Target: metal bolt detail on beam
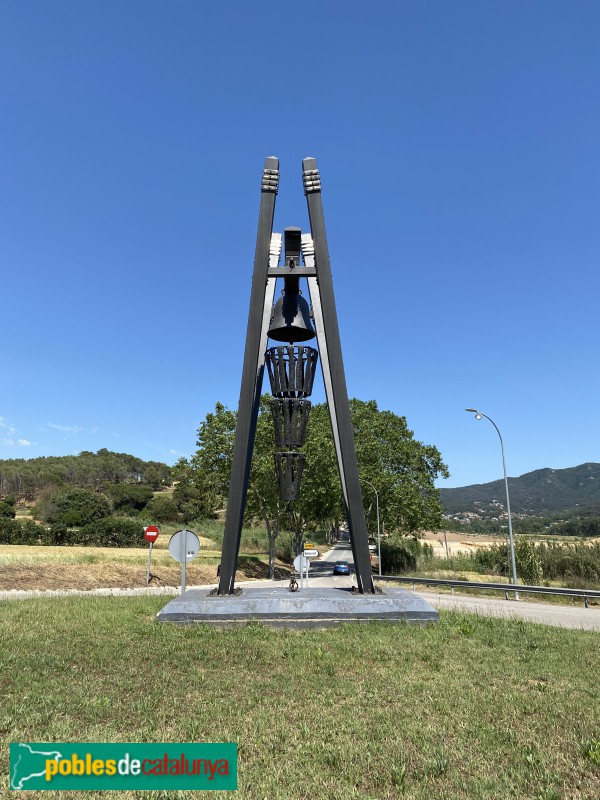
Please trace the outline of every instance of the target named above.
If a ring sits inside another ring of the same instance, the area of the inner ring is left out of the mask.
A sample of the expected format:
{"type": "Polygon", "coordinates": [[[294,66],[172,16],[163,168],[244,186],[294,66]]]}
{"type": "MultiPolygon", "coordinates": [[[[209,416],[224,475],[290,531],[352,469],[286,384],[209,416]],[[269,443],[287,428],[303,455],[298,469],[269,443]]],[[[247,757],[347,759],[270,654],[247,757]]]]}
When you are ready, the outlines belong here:
{"type": "Polygon", "coordinates": [[[321,192],[321,181],[319,169],[308,169],[303,172],[303,180],[305,195],[315,192],[321,192]]]}
{"type": "Polygon", "coordinates": [[[265,168],[263,171],[261,183],[261,191],[266,192],[273,192],[277,195],[279,180],[279,169],[265,168]]]}

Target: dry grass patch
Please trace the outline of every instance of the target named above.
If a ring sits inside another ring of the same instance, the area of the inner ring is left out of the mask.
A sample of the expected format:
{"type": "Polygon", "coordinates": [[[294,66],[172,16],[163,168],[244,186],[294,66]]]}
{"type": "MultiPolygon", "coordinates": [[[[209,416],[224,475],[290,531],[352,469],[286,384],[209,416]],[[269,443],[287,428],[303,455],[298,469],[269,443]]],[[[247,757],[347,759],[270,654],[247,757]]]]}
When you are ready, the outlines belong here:
{"type": "MultiPolygon", "coordinates": [[[[58,590],[67,589],[90,590],[100,588],[133,588],[146,586],[146,567],[133,564],[108,562],[82,565],[76,564],[49,564],[0,566],[0,590],[58,590]]],[[[179,586],[181,582],[181,567],[173,561],[173,565],[153,566],[151,574],[157,576],[151,581],[151,586],[179,586]]],[[[200,565],[188,565],[186,575],[187,585],[202,585],[216,582],[216,566],[200,565]]]]}
{"type": "MultiPolygon", "coordinates": [[[[137,588],[146,586],[148,550],[141,548],[57,547],[10,545],[0,545],[0,591],[15,590],[56,590],[67,589],[90,590],[98,588],[137,588]]],[[[203,549],[197,559],[187,566],[187,582],[188,586],[211,584],[217,582],[217,569],[221,555],[219,551],[203,549]]],[[[151,569],[152,586],[179,586],[181,581],[181,566],[171,558],[166,548],[153,550],[151,569]]],[[[268,577],[268,569],[264,558],[241,554],[236,580],[264,579],[268,577]]],[[[284,579],[290,570],[284,563],[278,562],[276,566],[276,577],[284,579]]],[[[205,542],[214,547],[214,543],[206,538],[205,542]]]]}

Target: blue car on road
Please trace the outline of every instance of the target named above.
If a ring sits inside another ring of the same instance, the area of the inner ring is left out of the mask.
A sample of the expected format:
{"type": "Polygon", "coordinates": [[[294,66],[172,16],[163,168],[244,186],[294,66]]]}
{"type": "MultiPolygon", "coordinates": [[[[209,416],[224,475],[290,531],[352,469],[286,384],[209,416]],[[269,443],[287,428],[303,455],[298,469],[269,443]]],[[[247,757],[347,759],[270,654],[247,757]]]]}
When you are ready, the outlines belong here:
{"type": "Polygon", "coordinates": [[[350,575],[350,568],[347,562],[339,561],[334,565],[333,572],[334,575],[350,575]]]}

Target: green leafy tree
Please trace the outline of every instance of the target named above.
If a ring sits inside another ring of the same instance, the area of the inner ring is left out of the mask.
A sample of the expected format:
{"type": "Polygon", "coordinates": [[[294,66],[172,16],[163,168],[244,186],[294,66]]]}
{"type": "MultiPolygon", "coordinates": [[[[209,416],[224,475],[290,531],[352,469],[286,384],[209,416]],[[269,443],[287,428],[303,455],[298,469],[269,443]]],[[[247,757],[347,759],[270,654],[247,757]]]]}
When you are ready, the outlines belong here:
{"type": "Polygon", "coordinates": [[[177,503],[171,496],[164,494],[157,494],[145,508],[144,516],[148,516],[153,522],[177,522],[179,519],[179,511],[177,503]]]}
{"type": "Polygon", "coordinates": [[[174,496],[178,503],[192,500],[203,517],[225,508],[227,499],[233,454],[236,420],[236,414],[228,409],[221,403],[217,403],[214,412],[208,413],[198,429],[196,454],[188,461],[180,460],[173,470],[173,476],[176,483],[174,496]]]}
{"type": "MultiPolygon", "coordinates": [[[[439,529],[442,519],[442,508],[434,481],[439,476],[448,477],[448,471],[436,447],[416,441],[404,418],[389,411],[379,411],[376,401],[351,400],[351,411],[360,477],[372,482],[379,492],[380,512],[387,529],[413,535],[424,529],[439,529]]],[[[275,542],[285,520],[289,520],[297,550],[308,529],[337,527],[345,514],[327,404],[314,405],[310,414],[306,441],[303,449],[306,459],[300,498],[296,503],[283,507],[279,500],[273,455],[275,448],[269,398],[266,394],[261,400],[246,508],[247,517],[263,519],[269,537],[271,570],[273,566],[275,542]]],[[[225,507],[231,471],[236,415],[218,403],[214,413],[208,414],[198,431],[198,452],[189,462],[180,461],[174,471],[179,481],[175,494],[193,489],[205,508],[215,511],[225,507]]],[[[370,530],[374,532],[376,511],[373,494],[364,486],[365,509],[370,530]]]]}
{"type": "Polygon", "coordinates": [[[283,509],[280,501],[275,469],[274,454],[276,447],[270,408],[270,399],[268,395],[263,395],[258,416],[256,434],[246,505],[246,518],[260,518],[265,524],[269,549],[269,578],[274,579],[275,570],[276,543],[281,530],[283,509]]]}
{"type": "Polygon", "coordinates": [[[55,495],[52,501],[45,509],[45,521],[52,523],[62,523],[70,527],[80,527],[109,516],[112,510],[110,502],[104,495],[82,488],[74,488],[64,490],[55,495]]]}
{"type": "MultiPolygon", "coordinates": [[[[440,502],[439,491],[433,483],[437,477],[449,477],[449,472],[437,448],[414,439],[414,435],[407,425],[406,418],[389,411],[380,411],[375,401],[366,402],[354,399],[350,403],[360,477],[368,480],[376,487],[379,494],[380,512],[388,530],[396,530],[404,534],[411,534],[428,529],[437,529],[441,526],[443,510],[440,502]]],[[[374,529],[375,503],[368,504],[370,527],[374,529]]],[[[367,487],[363,487],[363,496],[367,496],[367,487]]]]}
{"type": "Polygon", "coordinates": [[[0,501],[0,517],[10,519],[15,519],[15,511],[14,506],[5,501],[0,501]]]}
{"type": "Polygon", "coordinates": [[[154,493],[151,485],[139,483],[120,483],[109,485],[105,487],[104,491],[112,502],[115,512],[124,513],[134,513],[142,510],[152,500],[154,493]]]}

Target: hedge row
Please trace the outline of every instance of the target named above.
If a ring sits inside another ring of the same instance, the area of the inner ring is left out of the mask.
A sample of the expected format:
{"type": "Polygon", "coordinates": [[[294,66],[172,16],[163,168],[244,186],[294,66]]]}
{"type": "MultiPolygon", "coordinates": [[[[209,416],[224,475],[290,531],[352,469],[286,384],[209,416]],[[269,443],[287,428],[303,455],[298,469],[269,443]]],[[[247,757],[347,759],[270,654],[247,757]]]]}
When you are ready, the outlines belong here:
{"type": "Polygon", "coordinates": [[[39,545],[81,545],[105,547],[126,547],[145,546],[143,535],[143,526],[136,520],[130,518],[108,517],[86,525],[79,529],[72,529],[61,523],[54,523],[49,526],[37,525],[30,520],[22,521],[0,518],[0,544],[39,545]]]}

